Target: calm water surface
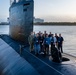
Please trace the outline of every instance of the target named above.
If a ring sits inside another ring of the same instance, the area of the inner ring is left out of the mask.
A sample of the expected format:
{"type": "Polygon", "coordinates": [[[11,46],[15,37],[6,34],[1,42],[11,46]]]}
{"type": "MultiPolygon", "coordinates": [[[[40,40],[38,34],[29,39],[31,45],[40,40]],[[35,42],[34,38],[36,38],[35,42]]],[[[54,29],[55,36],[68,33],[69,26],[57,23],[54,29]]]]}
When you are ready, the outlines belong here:
{"type": "MultiPolygon", "coordinates": [[[[54,34],[55,33],[59,33],[57,34],[61,33],[64,38],[64,43],[63,48],[64,52],[65,52],[72,55],[76,56],[76,26],[34,26],[34,30],[32,30],[36,32],[36,33],[40,31],[44,32],[46,30],[48,34],[50,31],[54,34]]],[[[0,25],[0,34],[9,34],[9,26],[7,25],[3,25],[5,26],[0,25]]]]}

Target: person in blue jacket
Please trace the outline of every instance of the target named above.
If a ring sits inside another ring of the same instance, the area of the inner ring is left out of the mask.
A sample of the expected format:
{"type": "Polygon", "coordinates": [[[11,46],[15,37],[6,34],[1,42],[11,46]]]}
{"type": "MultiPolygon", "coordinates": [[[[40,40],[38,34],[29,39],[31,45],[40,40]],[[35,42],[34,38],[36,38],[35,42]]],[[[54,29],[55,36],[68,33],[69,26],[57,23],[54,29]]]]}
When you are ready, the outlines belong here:
{"type": "Polygon", "coordinates": [[[46,34],[46,37],[44,39],[44,47],[45,51],[44,49],[46,55],[47,53],[48,55],[49,51],[50,39],[48,36],[48,34],[46,34]]]}

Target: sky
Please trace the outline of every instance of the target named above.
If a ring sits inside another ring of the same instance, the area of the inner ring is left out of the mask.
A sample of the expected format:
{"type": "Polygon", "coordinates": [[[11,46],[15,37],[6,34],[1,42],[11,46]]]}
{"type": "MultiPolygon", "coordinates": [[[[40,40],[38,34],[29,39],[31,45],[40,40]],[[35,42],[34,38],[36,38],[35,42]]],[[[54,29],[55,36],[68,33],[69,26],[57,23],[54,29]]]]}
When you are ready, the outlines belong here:
{"type": "MultiPolygon", "coordinates": [[[[45,22],[76,22],[76,0],[34,0],[34,15],[37,19],[38,18],[44,19],[45,22]]],[[[0,22],[3,21],[7,21],[7,17],[9,17],[9,10],[10,4],[10,0],[0,0],[0,22]]]]}

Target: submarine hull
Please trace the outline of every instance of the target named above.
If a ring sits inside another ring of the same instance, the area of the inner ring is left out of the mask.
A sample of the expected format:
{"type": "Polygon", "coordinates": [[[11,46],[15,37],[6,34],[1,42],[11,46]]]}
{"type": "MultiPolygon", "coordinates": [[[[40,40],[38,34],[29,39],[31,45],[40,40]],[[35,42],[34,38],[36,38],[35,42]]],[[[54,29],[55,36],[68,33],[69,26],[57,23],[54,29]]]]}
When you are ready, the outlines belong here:
{"type": "Polygon", "coordinates": [[[24,43],[27,43],[28,41],[28,36],[31,34],[29,33],[33,31],[33,3],[34,5],[33,1],[21,1],[23,2],[19,2],[11,5],[9,12],[10,19],[9,17],[10,21],[10,25],[9,30],[10,28],[9,33],[9,35],[14,39],[24,43]]]}

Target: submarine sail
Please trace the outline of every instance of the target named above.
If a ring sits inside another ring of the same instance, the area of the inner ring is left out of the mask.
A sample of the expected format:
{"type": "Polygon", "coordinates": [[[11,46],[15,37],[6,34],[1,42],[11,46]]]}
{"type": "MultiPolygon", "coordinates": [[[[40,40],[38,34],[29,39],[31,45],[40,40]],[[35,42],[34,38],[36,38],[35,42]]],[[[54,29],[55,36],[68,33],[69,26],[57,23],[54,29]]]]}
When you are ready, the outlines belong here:
{"type": "Polygon", "coordinates": [[[29,33],[33,31],[33,11],[34,1],[32,0],[10,0],[10,4],[9,15],[10,26],[9,27],[9,34],[12,38],[21,42],[23,42],[27,43],[28,41],[28,36],[31,34],[29,33]]]}

